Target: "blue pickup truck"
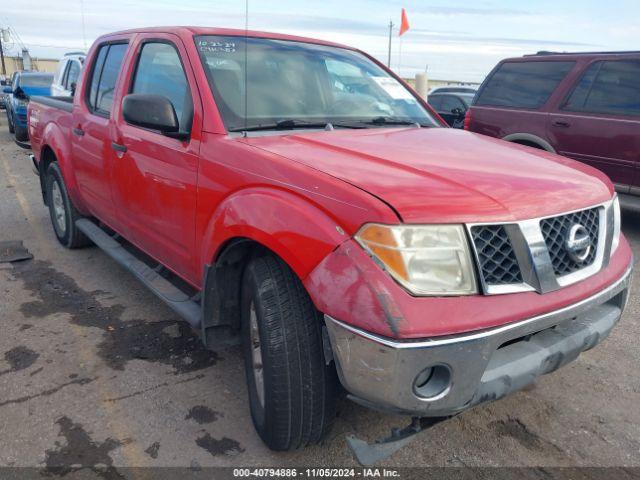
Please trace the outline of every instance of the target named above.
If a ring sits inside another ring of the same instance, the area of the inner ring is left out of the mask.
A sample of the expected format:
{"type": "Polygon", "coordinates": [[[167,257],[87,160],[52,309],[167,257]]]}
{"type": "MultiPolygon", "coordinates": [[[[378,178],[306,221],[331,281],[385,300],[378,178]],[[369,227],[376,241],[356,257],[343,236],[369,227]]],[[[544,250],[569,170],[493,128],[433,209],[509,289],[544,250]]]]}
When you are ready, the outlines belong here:
{"type": "Polygon", "coordinates": [[[30,97],[35,96],[49,96],[51,93],[51,86],[53,79],[53,75],[49,73],[33,72],[24,71],[26,72],[19,72],[13,77],[11,86],[5,86],[3,92],[7,94],[6,101],[6,111],[10,133],[14,133],[16,141],[23,142],[28,140],[27,115],[27,107],[30,97]]]}

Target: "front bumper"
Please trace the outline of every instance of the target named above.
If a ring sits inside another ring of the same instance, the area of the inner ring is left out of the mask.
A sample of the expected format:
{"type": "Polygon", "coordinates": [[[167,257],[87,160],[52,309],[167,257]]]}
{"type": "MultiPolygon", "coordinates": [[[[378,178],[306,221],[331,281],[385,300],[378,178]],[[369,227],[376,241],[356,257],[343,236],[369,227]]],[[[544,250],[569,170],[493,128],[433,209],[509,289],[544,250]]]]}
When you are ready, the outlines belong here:
{"type": "Polygon", "coordinates": [[[602,291],[577,303],[555,311],[495,328],[463,334],[412,341],[399,341],[386,338],[355,328],[326,315],[325,320],[338,373],[342,383],[354,401],[375,409],[396,413],[418,416],[449,416],[486,401],[498,399],[533,382],[538,376],[551,372],[577,358],[580,353],[593,347],[606,337],[618,321],[627,302],[632,270],[630,265],[623,276],[602,291]]]}

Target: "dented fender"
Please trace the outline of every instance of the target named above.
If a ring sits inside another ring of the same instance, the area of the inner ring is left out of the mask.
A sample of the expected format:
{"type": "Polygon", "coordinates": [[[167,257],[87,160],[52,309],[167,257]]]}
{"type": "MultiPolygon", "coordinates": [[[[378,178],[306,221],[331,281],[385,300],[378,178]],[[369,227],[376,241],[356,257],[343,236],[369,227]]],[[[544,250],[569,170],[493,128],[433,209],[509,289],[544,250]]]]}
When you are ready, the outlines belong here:
{"type": "Polygon", "coordinates": [[[219,205],[209,221],[202,239],[201,265],[211,264],[230,239],[247,238],[263,245],[278,255],[292,268],[299,278],[304,279],[316,265],[341,243],[348,239],[342,227],[326,212],[299,196],[287,191],[265,187],[240,190],[227,198],[219,205]]]}
{"type": "Polygon", "coordinates": [[[322,261],[310,274],[304,283],[316,307],[325,314],[362,329],[389,337],[398,337],[404,328],[406,321],[401,307],[396,300],[408,294],[392,280],[354,240],[350,239],[342,244],[322,261]]]}

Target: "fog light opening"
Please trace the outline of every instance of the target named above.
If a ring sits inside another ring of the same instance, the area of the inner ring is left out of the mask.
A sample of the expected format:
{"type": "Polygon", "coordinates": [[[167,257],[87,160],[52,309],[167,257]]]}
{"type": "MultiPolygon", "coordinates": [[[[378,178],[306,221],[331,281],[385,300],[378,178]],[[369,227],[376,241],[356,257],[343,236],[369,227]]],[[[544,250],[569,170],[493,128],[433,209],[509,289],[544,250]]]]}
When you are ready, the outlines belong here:
{"type": "Polygon", "coordinates": [[[417,396],[427,400],[434,400],[440,398],[448,393],[451,383],[451,372],[448,366],[444,365],[435,365],[420,372],[415,378],[413,388],[414,392],[417,396]]]}

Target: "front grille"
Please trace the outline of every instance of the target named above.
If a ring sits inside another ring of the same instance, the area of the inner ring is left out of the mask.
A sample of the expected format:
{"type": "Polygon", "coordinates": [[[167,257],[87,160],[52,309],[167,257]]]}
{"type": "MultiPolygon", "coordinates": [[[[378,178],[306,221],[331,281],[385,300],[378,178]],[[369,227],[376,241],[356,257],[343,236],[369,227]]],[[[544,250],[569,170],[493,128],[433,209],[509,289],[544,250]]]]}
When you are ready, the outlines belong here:
{"type": "Polygon", "coordinates": [[[599,230],[599,207],[541,220],[540,225],[543,237],[547,246],[555,274],[560,277],[574,272],[591,265],[594,261],[597,253],[597,249],[599,230]],[[565,247],[568,232],[574,224],[579,224],[583,226],[589,234],[590,240],[590,251],[586,259],[581,262],[577,262],[570,256],[565,247]]]}
{"type": "Polygon", "coordinates": [[[481,272],[486,285],[505,285],[522,283],[522,275],[511,243],[504,226],[500,225],[484,225],[471,227],[471,234],[476,250],[481,272]]]}

